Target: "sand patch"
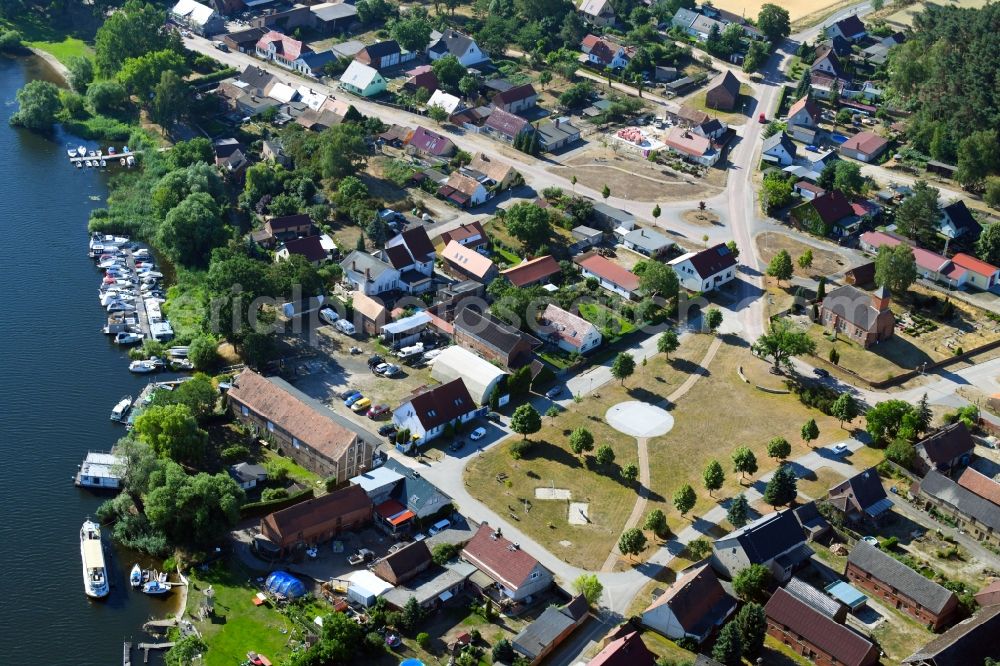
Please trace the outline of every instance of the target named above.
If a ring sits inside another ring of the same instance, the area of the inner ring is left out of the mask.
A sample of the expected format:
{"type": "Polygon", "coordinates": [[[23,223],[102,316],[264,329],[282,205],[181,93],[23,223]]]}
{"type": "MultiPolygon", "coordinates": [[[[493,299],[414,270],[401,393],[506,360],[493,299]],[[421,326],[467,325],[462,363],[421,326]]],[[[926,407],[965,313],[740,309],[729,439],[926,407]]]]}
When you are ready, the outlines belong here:
{"type": "Polygon", "coordinates": [[[536,499],[547,500],[567,500],[571,499],[571,492],[569,489],[555,488],[535,488],[535,495],[536,499]]]}
{"type": "Polygon", "coordinates": [[[589,514],[589,503],[582,503],[574,502],[569,504],[568,521],[570,525],[585,525],[590,523],[589,514]]]}

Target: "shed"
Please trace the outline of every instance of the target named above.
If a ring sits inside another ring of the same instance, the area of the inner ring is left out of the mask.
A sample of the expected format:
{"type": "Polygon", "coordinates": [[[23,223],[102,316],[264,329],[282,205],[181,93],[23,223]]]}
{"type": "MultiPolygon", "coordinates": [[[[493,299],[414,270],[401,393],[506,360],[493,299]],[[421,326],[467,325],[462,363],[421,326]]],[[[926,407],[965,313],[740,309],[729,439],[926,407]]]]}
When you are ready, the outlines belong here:
{"type": "Polygon", "coordinates": [[[366,569],[361,569],[352,573],[347,577],[349,584],[347,595],[349,599],[366,607],[372,606],[378,598],[394,587],[366,569]]]}
{"type": "Polygon", "coordinates": [[[826,586],[825,591],[836,600],[844,604],[850,608],[852,612],[864,607],[867,603],[868,597],[854,587],[847,583],[842,581],[838,581],[826,586]]]}

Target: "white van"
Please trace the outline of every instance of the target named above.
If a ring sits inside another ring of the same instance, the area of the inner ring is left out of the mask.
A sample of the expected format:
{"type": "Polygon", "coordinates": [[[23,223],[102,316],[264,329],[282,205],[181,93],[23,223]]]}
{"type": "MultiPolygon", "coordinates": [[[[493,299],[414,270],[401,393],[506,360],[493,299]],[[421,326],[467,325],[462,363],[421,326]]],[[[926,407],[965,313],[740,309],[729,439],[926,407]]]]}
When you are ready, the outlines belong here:
{"type": "Polygon", "coordinates": [[[437,534],[441,532],[450,527],[450,520],[444,519],[434,524],[428,531],[432,536],[437,534]]]}
{"type": "Polygon", "coordinates": [[[322,320],[328,324],[333,325],[338,321],[339,315],[331,308],[324,308],[320,310],[319,315],[322,320]]]}
{"type": "Polygon", "coordinates": [[[338,330],[347,335],[352,336],[356,333],[356,327],[350,322],[345,319],[338,319],[334,325],[338,330]]]}

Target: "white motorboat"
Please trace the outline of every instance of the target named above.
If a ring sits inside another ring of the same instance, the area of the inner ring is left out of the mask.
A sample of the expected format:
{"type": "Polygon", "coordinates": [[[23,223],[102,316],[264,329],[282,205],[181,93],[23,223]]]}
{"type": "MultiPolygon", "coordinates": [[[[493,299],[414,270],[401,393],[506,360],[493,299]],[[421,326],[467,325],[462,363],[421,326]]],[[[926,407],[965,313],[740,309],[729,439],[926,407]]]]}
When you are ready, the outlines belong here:
{"type": "Polygon", "coordinates": [[[90,159],[86,159],[84,163],[87,168],[92,167],[92,162],[90,159]]]}
{"type": "Polygon", "coordinates": [[[68,157],[72,158],[76,157],[78,153],[76,148],[69,148],[67,151],[68,157]]]}
{"type": "Polygon", "coordinates": [[[135,160],[133,156],[132,155],[128,155],[126,159],[126,164],[129,168],[130,167],[134,166],[135,162],[135,160]]]}
{"type": "Polygon", "coordinates": [[[95,151],[91,150],[89,150],[87,154],[88,157],[92,158],[96,156],[95,153],[95,151]]]}
{"type": "Polygon", "coordinates": [[[76,168],[81,169],[83,165],[80,161],[76,161],[75,164],[76,168]]]}
{"type": "Polygon", "coordinates": [[[103,153],[101,149],[97,149],[96,152],[96,156],[98,157],[102,157],[103,153]]]}
{"type": "Polygon", "coordinates": [[[100,165],[103,169],[104,168],[108,165],[107,164],[106,160],[102,158],[100,161],[100,165]]]}
{"type": "Polygon", "coordinates": [[[176,346],[168,349],[168,355],[172,357],[179,358],[188,358],[189,348],[188,346],[176,346]]]}
{"type": "Polygon", "coordinates": [[[83,146],[82,145],[77,148],[77,154],[81,157],[85,157],[87,153],[87,149],[83,146]]]}
{"type": "Polygon", "coordinates": [[[151,256],[150,250],[146,248],[139,248],[133,252],[133,256],[137,258],[143,258],[151,256]]]}
{"type": "Polygon", "coordinates": [[[110,419],[113,421],[122,422],[126,419],[133,402],[132,395],[125,397],[117,403],[111,412],[110,419]]]}
{"type": "Polygon", "coordinates": [[[119,159],[120,166],[126,166],[126,159],[123,157],[119,159]]]}
{"type": "Polygon", "coordinates": [[[118,312],[131,312],[136,310],[135,305],[119,300],[110,302],[106,307],[107,313],[118,312]]]}
{"type": "Polygon", "coordinates": [[[146,374],[155,372],[162,368],[162,361],[150,359],[148,360],[140,360],[132,361],[129,365],[129,371],[139,374],[146,374]]]}
{"type": "Polygon", "coordinates": [[[143,586],[143,577],[142,570],[139,564],[137,562],[131,570],[129,579],[131,585],[135,590],[143,586]]]}
{"type": "Polygon", "coordinates": [[[138,343],[143,340],[143,335],[132,332],[127,332],[123,331],[116,334],[114,342],[119,345],[130,345],[138,343]]]}
{"type": "Polygon", "coordinates": [[[171,590],[171,586],[170,583],[161,582],[158,580],[153,580],[146,583],[142,586],[142,591],[147,594],[156,596],[168,594],[171,590]]]}
{"type": "Polygon", "coordinates": [[[108,595],[109,587],[102,543],[100,525],[88,519],[84,522],[80,532],[81,552],[85,592],[89,598],[102,598],[108,595]]]}

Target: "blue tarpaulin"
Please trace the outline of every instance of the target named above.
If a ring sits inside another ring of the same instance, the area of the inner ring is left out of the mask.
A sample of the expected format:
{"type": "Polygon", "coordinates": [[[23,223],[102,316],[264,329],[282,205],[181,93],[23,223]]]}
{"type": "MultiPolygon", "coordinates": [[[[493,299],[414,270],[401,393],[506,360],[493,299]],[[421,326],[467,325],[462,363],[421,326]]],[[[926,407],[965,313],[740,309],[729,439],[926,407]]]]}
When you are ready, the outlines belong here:
{"type": "Polygon", "coordinates": [[[265,587],[271,594],[279,594],[289,598],[296,598],[305,595],[306,589],[302,582],[287,572],[283,571],[275,571],[268,576],[265,582],[265,587]]]}

